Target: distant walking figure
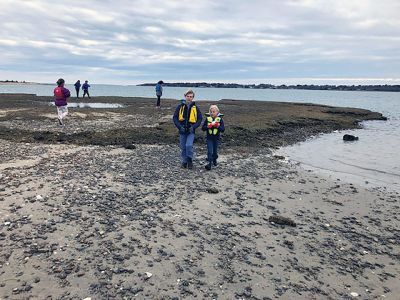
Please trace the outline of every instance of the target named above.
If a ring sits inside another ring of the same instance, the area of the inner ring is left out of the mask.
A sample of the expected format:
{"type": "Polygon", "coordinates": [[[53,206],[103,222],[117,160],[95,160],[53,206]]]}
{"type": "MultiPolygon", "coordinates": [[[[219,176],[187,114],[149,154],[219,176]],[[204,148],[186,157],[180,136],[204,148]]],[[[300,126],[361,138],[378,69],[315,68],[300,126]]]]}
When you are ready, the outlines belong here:
{"type": "Polygon", "coordinates": [[[79,93],[81,86],[80,80],[78,80],[74,85],[75,87],[77,97],[76,95],[76,97],[79,98],[79,93]]]}
{"type": "Polygon", "coordinates": [[[64,79],[60,78],[57,82],[57,86],[54,90],[55,104],[57,108],[59,125],[64,127],[64,123],[63,120],[66,116],[68,113],[67,102],[67,98],[70,97],[70,91],[64,87],[65,82],[64,79]]]}
{"type": "Polygon", "coordinates": [[[84,98],[86,94],[87,94],[87,95],[89,99],[91,98],[89,94],[89,90],[90,84],[89,86],[87,79],[84,84],[82,86],[83,94],[83,98],[84,98]]]}
{"type": "Polygon", "coordinates": [[[160,103],[163,90],[162,85],[163,84],[165,83],[161,80],[156,84],[155,88],[157,99],[156,108],[160,108],[160,103]]]}

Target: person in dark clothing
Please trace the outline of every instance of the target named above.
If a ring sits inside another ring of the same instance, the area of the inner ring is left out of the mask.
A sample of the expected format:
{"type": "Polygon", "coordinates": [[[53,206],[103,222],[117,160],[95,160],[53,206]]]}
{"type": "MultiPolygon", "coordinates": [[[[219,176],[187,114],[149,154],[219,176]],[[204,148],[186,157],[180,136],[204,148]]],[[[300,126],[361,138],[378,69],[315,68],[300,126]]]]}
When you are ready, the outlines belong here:
{"type": "Polygon", "coordinates": [[[188,90],[184,95],[186,100],[182,99],[180,104],[177,106],[173,116],[173,122],[179,131],[182,165],[183,168],[193,169],[193,146],[195,135],[195,129],[201,125],[202,119],[202,115],[199,109],[193,100],[194,96],[194,92],[192,90],[188,90]]]}
{"type": "Polygon", "coordinates": [[[81,86],[80,80],[78,80],[74,85],[75,87],[77,97],[76,95],[76,97],[79,98],[79,93],[81,86]]]}
{"type": "Polygon", "coordinates": [[[91,98],[89,94],[89,90],[88,92],[90,85],[88,83],[87,79],[84,84],[82,86],[83,94],[83,98],[84,98],[86,94],[90,100],[90,98],[91,98]]]}
{"type": "Polygon", "coordinates": [[[218,149],[218,145],[220,137],[220,133],[225,131],[224,123],[222,118],[223,114],[220,113],[217,105],[211,105],[208,113],[206,113],[206,117],[201,130],[206,131],[207,135],[207,156],[208,164],[205,166],[206,170],[211,170],[212,164],[217,167],[218,149]]]}
{"type": "Polygon", "coordinates": [[[163,90],[162,85],[164,83],[161,79],[157,84],[155,88],[157,99],[156,108],[160,108],[160,102],[163,90]]]}

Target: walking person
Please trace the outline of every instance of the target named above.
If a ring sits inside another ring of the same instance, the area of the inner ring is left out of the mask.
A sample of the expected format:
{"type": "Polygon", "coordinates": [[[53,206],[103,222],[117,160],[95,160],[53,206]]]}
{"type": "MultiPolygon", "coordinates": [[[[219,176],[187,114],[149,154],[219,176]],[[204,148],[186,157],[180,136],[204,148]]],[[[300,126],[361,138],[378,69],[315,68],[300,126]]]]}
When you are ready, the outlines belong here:
{"type": "Polygon", "coordinates": [[[91,98],[89,94],[89,89],[90,85],[89,85],[87,80],[85,80],[85,82],[82,86],[83,93],[83,97],[84,99],[85,95],[87,95],[89,99],[91,98]]]}
{"type": "Polygon", "coordinates": [[[163,84],[165,83],[161,80],[156,84],[155,88],[157,99],[156,108],[160,108],[160,103],[163,90],[162,84],[163,84]]]}
{"type": "Polygon", "coordinates": [[[199,108],[195,103],[194,98],[195,94],[192,90],[188,90],[184,95],[186,99],[182,99],[180,104],[177,106],[173,116],[173,120],[175,125],[179,131],[180,140],[181,156],[181,162],[183,168],[193,169],[193,157],[194,155],[193,146],[195,135],[195,130],[201,125],[202,119],[202,115],[199,108]]]}
{"type": "Polygon", "coordinates": [[[220,113],[217,105],[211,105],[208,113],[206,113],[206,117],[201,130],[206,131],[207,149],[207,157],[208,163],[205,167],[206,170],[211,170],[212,165],[217,166],[218,150],[218,145],[220,137],[220,133],[225,131],[224,123],[222,118],[223,114],[220,113]]]}
{"type": "Polygon", "coordinates": [[[77,97],[76,95],[76,97],[79,98],[79,93],[81,86],[80,80],[78,80],[74,85],[75,87],[77,97]]]}
{"type": "Polygon", "coordinates": [[[57,108],[59,125],[64,127],[64,123],[63,119],[67,116],[68,112],[67,104],[67,100],[70,96],[70,91],[64,87],[65,83],[64,79],[60,78],[57,82],[57,86],[54,90],[55,104],[57,108]]]}

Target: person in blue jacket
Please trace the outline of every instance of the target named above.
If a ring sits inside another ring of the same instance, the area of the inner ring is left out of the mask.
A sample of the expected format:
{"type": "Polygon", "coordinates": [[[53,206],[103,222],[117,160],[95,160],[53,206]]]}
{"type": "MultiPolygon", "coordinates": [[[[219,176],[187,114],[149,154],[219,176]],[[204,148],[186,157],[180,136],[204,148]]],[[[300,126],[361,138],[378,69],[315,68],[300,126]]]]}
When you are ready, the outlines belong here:
{"type": "Polygon", "coordinates": [[[165,83],[161,80],[156,84],[155,88],[157,99],[156,108],[160,108],[160,102],[163,90],[162,84],[163,84],[165,83]]]}
{"type": "Polygon", "coordinates": [[[175,125],[179,131],[180,138],[180,142],[182,165],[183,168],[193,169],[193,154],[194,156],[193,146],[195,135],[195,130],[201,125],[202,119],[202,115],[199,108],[195,103],[194,98],[195,94],[192,90],[188,90],[184,95],[186,99],[182,99],[180,104],[177,106],[173,116],[173,121],[175,125]]]}
{"type": "Polygon", "coordinates": [[[90,86],[91,85],[89,85],[87,80],[85,80],[85,82],[82,86],[83,94],[83,98],[84,98],[86,94],[87,94],[87,95],[89,99],[91,98],[89,94],[89,90],[88,92],[90,86]]]}
{"type": "Polygon", "coordinates": [[[201,130],[206,131],[207,149],[207,158],[208,164],[205,166],[206,170],[211,170],[212,164],[217,167],[218,149],[218,145],[220,137],[220,133],[225,131],[224,121],[222,120],[223,114],[220,113],[217,105],[211,105],[208,113],[206,113],[206,117],[201,130]]]}

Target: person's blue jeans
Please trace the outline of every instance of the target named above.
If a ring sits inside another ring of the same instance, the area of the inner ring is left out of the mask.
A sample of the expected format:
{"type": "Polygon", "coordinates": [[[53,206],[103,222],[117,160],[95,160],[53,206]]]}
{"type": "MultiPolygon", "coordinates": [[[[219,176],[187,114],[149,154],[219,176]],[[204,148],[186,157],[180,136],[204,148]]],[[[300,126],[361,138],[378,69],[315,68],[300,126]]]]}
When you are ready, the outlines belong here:
{"type": "Polygon", "coordinates": [[[182,163],[187,163],[188,159],[188,158],[193,159],[193,153],[194,155],[193,146],[195,135],[194,133],[183,133],[185,134],[180,134],[180,143],[181,153],[182,163]]]}
{"type": "Polygon", "coordinates": [[[218,139],[216,138],[211,138],[207,137],[207,159],[210,164],[215,160],[218,158],[217,150],[218,146],[218,139]]]}

